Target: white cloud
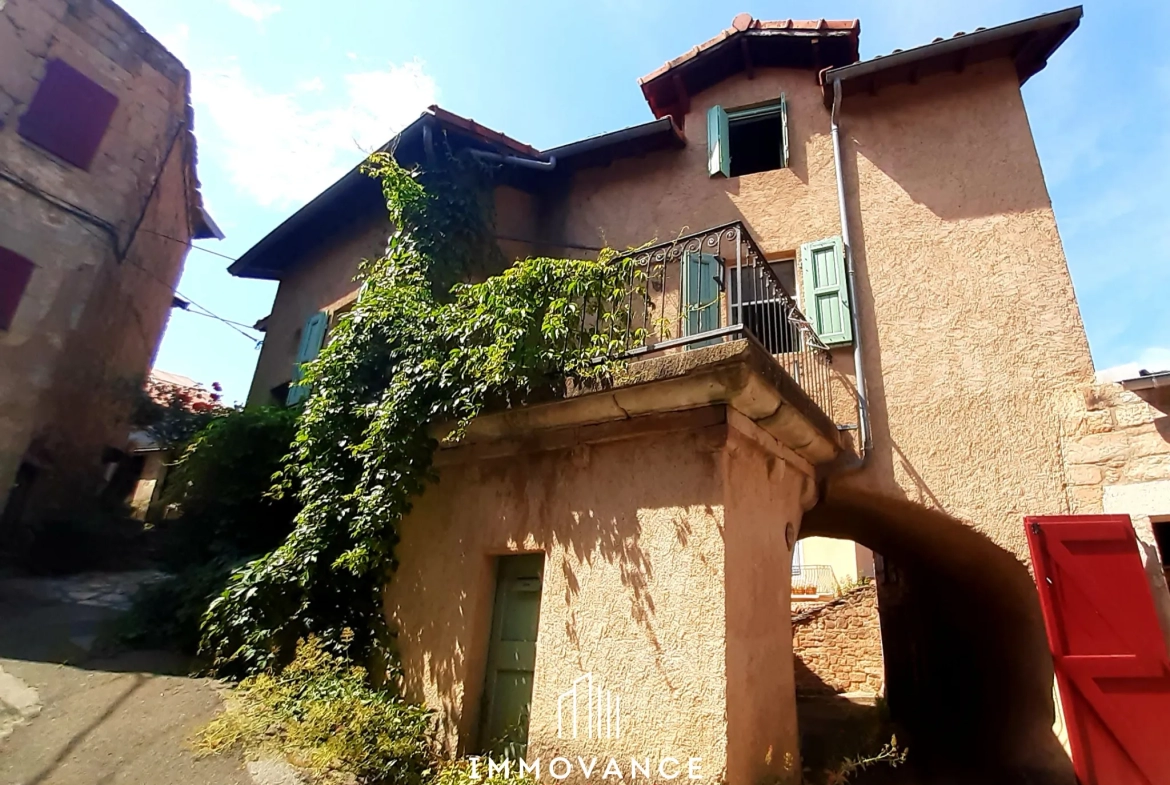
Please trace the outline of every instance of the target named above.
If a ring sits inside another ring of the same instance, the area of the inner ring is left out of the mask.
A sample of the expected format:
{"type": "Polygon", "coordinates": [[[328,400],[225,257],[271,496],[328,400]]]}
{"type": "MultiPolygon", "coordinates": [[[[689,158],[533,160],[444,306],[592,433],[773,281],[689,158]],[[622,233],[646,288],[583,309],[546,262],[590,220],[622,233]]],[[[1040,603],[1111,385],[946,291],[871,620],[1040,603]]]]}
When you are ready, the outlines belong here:
{"type": "Polygon", "coordinates": [[[271,16],[282,10],[280,5],[262,2],[258,0],[227,0],[227,4],[232,10],[257,23],[261,23],[271,16]]]}
{"type": "Polygon", "coordinates": [[[1099,371],[1096,376],[1099,383],[1117,382],[1121,380],[1135,378],[1143,370],[1154,372],[1170,370],[1170,347],[1158,347],[1148,347],[1141,351],[1136,361],[1115,366],[1099,371]]]}
{"type": "Polygon", "coordinates": [[[321,92],[325,90],[325,82],[319,77],[314,77],[298,84],[298,90],[305,92],[321,92]]]}
{"type": "Polygon", "coordinates": [[[215,147],[234,184],[263,206],[300,205],[319,193],[371,151],[382,145],[436,100],[437,87],[418,60],[380,70],[344,75],[344,94],[317,92],[318,85],[311,82],[290,93],[272,93],[249,81],[235,64],[215,73],[196,73],[192,81],[196,116],[213,122],[223,142],[215,147]]]}

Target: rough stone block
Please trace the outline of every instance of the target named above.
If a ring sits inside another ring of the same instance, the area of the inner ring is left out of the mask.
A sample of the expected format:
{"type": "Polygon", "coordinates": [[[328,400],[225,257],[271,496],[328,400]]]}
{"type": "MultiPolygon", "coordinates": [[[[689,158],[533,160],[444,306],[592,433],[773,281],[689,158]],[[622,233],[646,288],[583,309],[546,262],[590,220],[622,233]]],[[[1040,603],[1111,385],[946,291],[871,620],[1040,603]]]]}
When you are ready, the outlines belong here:
{"type": "Polygon", "coordinates": [[[1097,485],[1102,482],[1103,476],[1101,468],[1095,465],[1083,465],[1079,464],[1068,467],[1068,474],[1069,482],[1073,485],[1097,485]]]}
{"type": "Polygon", "coordinates": [[[1157,410],[1142,400],[1141,402],[1119,406],[1113,410],[1114,417],[1119,427],[1127,427],[1144,425],[1152,422],[1161,415],[1157,410]]]}
{"type": "Polygon", "coordinates": [[[1075,486],[1068,489],[1073,514],[1088,514],[1101,512],[1103,492],[1101,486],[1075,486]]]}
{"type": "Polygon", "coordinates": [[[1133,457],[1149,456],[1153,455],[1170,454],[1170,428],[1165,428],[1165,434],[1154,427],[1127,434],[1127,443],[1133,457]]]}
{"type": "Polygon", "coordinates": [[[1110,433],[1097,433],[1078,437],[1068,440],[1066,444],[1066,459],[1071,464],[1103,464],[1122,457],[1126,449],[1125,439],[1121,435],[1110,433]]]}

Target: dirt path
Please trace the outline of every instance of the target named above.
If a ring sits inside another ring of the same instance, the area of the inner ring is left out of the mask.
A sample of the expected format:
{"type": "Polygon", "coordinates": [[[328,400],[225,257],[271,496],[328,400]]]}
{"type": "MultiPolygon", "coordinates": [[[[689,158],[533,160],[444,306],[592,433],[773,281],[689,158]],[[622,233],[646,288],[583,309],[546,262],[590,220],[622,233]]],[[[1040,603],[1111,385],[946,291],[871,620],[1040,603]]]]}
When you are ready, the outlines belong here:
{"type": "Polygon", "coordinates": [[[135,586],[152,576],[146,573],[83,576],[67,579],[0,579],[0,785],[160,785],[251,785],[259,779],[271,785],[290,782],[279,770],[273,778],[233,757],[196,758],[187,745],[191,734],[219,710],[220,700],[213,681],[183,677],[185,663],[177,656],[162,652],[131,652],[103,659],[91,655],[91,648],[103,625],[123,610],[135,586]],[[251,767],[260,777],[250,776],[251,767]]]}

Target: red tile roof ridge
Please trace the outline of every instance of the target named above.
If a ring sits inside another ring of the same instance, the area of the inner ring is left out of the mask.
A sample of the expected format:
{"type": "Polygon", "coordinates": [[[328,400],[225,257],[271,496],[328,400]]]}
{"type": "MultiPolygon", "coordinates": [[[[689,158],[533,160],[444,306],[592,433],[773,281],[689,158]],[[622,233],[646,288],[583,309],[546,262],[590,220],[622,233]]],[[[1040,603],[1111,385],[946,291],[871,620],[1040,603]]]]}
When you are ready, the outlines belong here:
{"type": "Polygon", "coordinates": [[[746,14],[739,14],[732,21],[732,26],[706,41],[693,47],[682,55],[668,61],[663,65],[646,75],[638,79],[638,84],[642,85],[666,75],[673,69],[693,59],[705,51],[733,36],[753,30],[829,31],[852,31],[860,35],[860,20],[828,20],[824,19],[810,20],[796,20],[791,18],[782,20],[757,20],[746,14]]]}
{"type": "Polygon", "coordinates": [[[534,157],[540,157],[540,152],[532,146],[514,139],[502,133],[487,127],[469,118],[464,117],[444,109],[436,104],[431,104],[426,111],[444,123],[456,126],[487,142],[500,144],[518,153],[534,157]]]}

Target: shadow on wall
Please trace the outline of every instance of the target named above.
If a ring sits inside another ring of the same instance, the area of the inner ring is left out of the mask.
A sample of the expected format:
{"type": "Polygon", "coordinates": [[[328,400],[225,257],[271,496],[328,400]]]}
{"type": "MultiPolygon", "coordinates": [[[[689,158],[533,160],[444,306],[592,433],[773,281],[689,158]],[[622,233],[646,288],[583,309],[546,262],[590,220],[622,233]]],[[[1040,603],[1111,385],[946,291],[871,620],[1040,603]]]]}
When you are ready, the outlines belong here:
{"type": "MultiPolygon", "coordinates": [[[[795,663],[796,682],[807,687],[797,692],[796,701],[800,733],[801,763],[806,773],[812,773],[811,782],[820,782],[823,772],[835,770],[845,759],[875,755],[897,734],[900,748],[905,746],[904,733],[890,719],[888,708],[882,699],[874,697],[859,699],[835,694],[833,686],[825,683],[798,658],[795,663]]],[[[912,764],[914,759],[912,750],[907,760],[912,764]]],[[[887,774],[881,770],[874,770],[874,774],[887,774]]]]}
{"type": "Polygon", "coordinates": [[[965,771],[997,770],[1058,772],[1069,769],[1068,759],[1053,732],[1052,665],[1034,584],[1024,564],[971,528],[943,514],[911,504],[852,492],[824,500],[806,516],[802,534],[854,539],[881,554],[887,566],[878,583],[888,700],[894,720],[905,726],[918,763],[965,771]]]}
{"type": "Polygon", "coordinates": [[[984,74],[975,82],[965,73],[963,90],[955,90],[955,76],[935,77],[913,86],[890,86],[876,100],[862,95],[846,102],[842,128],[846,138],[844,156],[849,183],[857,183],[856,158],[864,158],[914,200],[943,220],[978,218],[1051,207],[1013,66],[1006,61],[973,67],[984,74]]]}
{"type": "MultiPolygon", "coordinates": [[[[421,696],[428,682],[441,697],[440,716],[447,733],[457,732],[461,745],[473,742],[478,719],[492,612],[496,555],[519,551],[546,553],[543,592],[555,594],[556,618],[541,619],[541,648],[554,650],[565,671],[586,672],[609,656],[621,656],[622,637],[642,639],[634,646],[654,657],[643,673],[660,677],[672,691],[683,686],[682,671],[670,655],[670,645],[706,611],[699,607],[693,620],[663,609],[669,587],[681,588],[661,566],[679,567],[671,555],[685,550],[705,564],[704,553],[719,552],[713,505],[719,467],[701,430],[652,440],[621,441],[612,446],[539,453],[442,467],[438,484],[427,490],[404,525],[400,567],[391,580],[391,598],[399,590],[410,606],[387,605],[402,642],[426,671],[409,666],[404,676],[407,695],[421,696]],[[657,511],[652,521],[640,521],[639,510],[657,511]],[[609,450],[628,451],[620,460],[609,450]],[[676,513],[680,508],[691,510],[686,517],[676,513]],[[677,462],[680,451],[691,458],[677,462]],[[630,476],[635,467],[641,479],[630,476]]],[[[700,580],[716,581],[722,565],[707,565],[700,580]]]]}

